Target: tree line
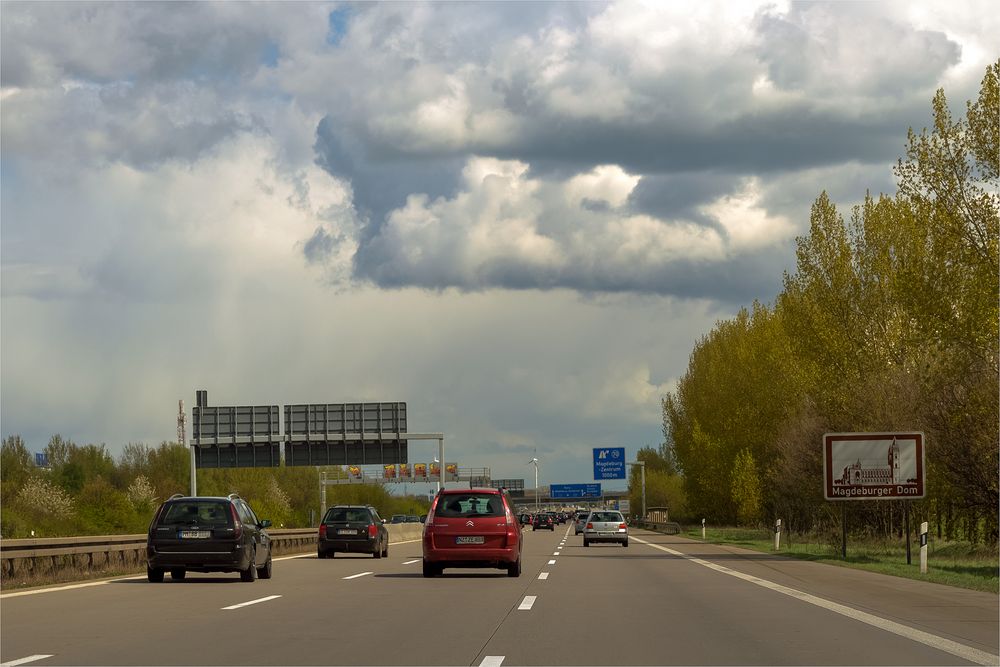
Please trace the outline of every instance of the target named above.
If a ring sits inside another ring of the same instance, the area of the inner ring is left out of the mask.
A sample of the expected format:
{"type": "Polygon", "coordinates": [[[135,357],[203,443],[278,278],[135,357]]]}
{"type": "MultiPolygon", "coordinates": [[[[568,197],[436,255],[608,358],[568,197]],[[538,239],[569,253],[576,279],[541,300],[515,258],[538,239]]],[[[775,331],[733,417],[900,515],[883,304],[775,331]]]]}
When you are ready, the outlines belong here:
{"type": "MultiPolygon", "coordinates": [[[[942,537],[996,543],[998,535],[998,375],[998,294],[998,187],[1000,183],[999,61],[988,67],[976,100],[967,102],[964,117],[953,118],[943,89],[934,95],[932,128],[908,132],[905,155],[894,167],[898,190],[893,196],[867,194],[846,219],[824,191],[811,206],[809,233],[796,239],[796,269],[784,275],[782,291],[771,305],[756,302],[729,320],[721,321],[694,346],[685,375],[662,401],[665,446],[644,454],[662,460],[663,479],[674,479],[682,488],[673,492],[685,515],[716,523],[754,525],[780,517],[796,531],[839,529],[841,506],[823,500],[821,442],[825,432],[918,431],[925,432],[927,496],[910,507],[942,537]]],[[[900,534],[900,502],[851,502],[851,521],[857,530],[878,535],[900,534]]]]}
{"type": "MultiPolygon", "coordinates": [[[[24,440],[16,435],[4,439],[0,451],[0,536],[7,538],[54,537],[89,535],[145,533],[158,505],[175,493],[190,493],[190,447],[167,441],[154,448],[142,443],[128,443],[116,460],[104,444],[79,445],[56,434],[43,449],[49,465],[38,468],[24,440]]],[[[324,470],[330,478],[346,477],[346,471],[340,466],[316,467],[285,466],[270,468],[198,469],[198,493],[207,496],[222,496],[236,492],[246,499],[260,517],[270,519],[275,528],[299,528],[317,525],[320,499],[319,472],[324,470]]],[[[394,496],[379,485],[349,485],[327,486],[327,504],[371,504],[383,515],[426,513],[429,503],[422,497],[394,496]]]]}

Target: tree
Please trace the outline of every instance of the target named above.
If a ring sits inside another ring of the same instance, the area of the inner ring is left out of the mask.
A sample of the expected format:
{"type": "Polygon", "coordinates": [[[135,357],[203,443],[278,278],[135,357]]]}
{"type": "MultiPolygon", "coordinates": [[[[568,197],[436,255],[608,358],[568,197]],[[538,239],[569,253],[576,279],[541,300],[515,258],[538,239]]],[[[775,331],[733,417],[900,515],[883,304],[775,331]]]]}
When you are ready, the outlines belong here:
{"type": "Polygon", "coordinates": [[[742,449],[737,455],[733,467],[731,492],[733,501],[736,507],[737,521],[740,525],[756,525],[760,522],[762,515],[762,504],[761,483],[753,456],[749,449],[742,449]]]}

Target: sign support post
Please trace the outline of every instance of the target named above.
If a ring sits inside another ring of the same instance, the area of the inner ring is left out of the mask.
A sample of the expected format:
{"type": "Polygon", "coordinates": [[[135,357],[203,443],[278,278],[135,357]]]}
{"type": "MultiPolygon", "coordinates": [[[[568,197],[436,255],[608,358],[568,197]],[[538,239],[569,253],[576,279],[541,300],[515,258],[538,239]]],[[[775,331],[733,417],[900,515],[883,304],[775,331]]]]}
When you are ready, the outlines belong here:
{"type": "Polygon", "coordinates": [[[907,565],[912,565],[911,556],[910,520],[910,501],[904,501],[905,528],[906,536],[906,559],[907,565]]]}
{"type": "Polygon", "coordinates": [[[847,524],[846,505],[842,505],[842,558],[846,561],[847,530],[847,524]]]}

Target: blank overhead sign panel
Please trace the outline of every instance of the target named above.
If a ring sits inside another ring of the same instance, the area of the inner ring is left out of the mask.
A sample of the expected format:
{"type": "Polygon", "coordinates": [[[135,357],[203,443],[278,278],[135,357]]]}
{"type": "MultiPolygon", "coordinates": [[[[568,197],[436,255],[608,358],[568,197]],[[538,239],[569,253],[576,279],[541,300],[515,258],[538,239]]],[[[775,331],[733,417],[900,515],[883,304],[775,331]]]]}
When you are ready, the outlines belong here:
{"type": "Polygon", "coordinates": [[[197,468],[269,467],[280,466],[280,435],[278,406],[207,406],[207,393],[199,392],[198,403],[192,410],[193,436],[191,442],[195,449],[195,460],[197,468]]]}
{"type": "Polygon", "coordinates": [[[382,402],[378,403],[350,403],[286,405],[284,410],[286,451],[286,465],[353,465],[376,464],[386,465],[407,463],[407,415],[405,402],[382,402]]]}

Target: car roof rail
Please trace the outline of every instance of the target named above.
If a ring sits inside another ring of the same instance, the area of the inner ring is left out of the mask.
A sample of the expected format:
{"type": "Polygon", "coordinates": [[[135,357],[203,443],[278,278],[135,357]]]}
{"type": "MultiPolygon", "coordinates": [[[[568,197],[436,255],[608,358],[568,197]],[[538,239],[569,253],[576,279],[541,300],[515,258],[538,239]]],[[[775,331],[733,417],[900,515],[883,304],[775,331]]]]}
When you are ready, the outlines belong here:
{"type": "Polygon", "coordinates": [[[233,499],[241,499],[241,498],[238,493],[233,492],[235,493],[231,493],[226,497],[232,500],[233,499]]]}
{"type": "Polygon", "coordinates": [[[180,493],[176,493],[171,496],[170,496],[169,500],[186,497],[182,494],[180,493]]]}

